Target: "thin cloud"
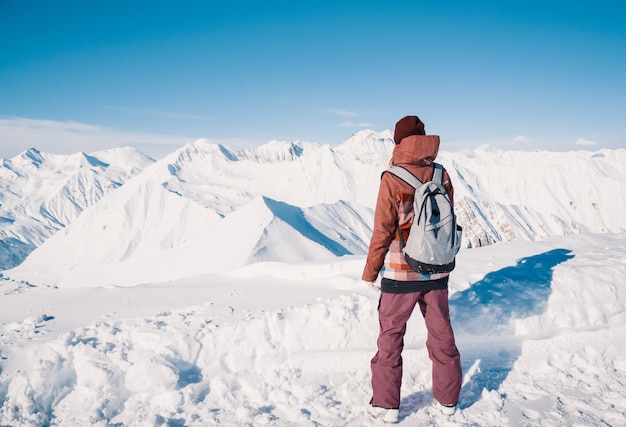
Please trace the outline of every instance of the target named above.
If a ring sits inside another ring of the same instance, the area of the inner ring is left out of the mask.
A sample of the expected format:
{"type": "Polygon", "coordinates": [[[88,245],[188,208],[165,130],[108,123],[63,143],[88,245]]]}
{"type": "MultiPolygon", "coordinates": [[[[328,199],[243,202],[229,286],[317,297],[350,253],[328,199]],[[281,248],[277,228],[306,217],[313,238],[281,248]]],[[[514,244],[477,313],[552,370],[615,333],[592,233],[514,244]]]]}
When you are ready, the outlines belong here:
{"type": "Polygon", "coordinates": [[[339,116],[346,117],[357,117],[360,115],[357,113],[340,109],[326,109],[323,111],[327,111],[339,116]]]}
{"type": "Polygon", "coordinates": [[[592,140],[590,140],[583,138],[579,138],[575,143],[576,145],[585,146],[590,146],[597,145],[597,142],[592,140]]]}
{"type": "Polygon", "coordinates": [[[159,158],[187,143],[191,139],[177,136],[121,131],[109,128],[71,121],[64,121],[44,120],[16,117],[0,117],[0,158],[10,158],[30,148],[36,148],[42,151],[57,154],[70,154],[78,152],[84,152],[88,153],[115,147],[129,146],[137,149],[152,157],[159,158]]]}
{"type": "Polygon", "coordinates": [[[364,122],[358,123],[347,121],[339,124],[339,126],[346,127],[357,127],[364,128],[373,127],[373,124],[364,122]]]}
{"type": "Polygon", "coordinates": [[[532,139],[529,138],[523,135],[517,135],[513,140],[513,142],[526,144],[532,142],[532,139]]]}

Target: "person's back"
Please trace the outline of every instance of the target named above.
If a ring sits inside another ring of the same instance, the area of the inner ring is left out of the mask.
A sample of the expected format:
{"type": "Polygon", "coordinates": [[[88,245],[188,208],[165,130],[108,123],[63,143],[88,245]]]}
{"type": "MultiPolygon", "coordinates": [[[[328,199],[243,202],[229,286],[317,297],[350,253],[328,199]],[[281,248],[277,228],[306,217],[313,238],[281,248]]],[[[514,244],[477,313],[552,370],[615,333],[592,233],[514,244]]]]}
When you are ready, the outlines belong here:
{"type": "Polygon", "coordinates": [[[392,166],[384,172],[393,174],[409,184],[415,189],[413,207],[414,214],[408,239],[404,239],[403,233],[398,233],[405,258],[412,270],[424,274],[449,273],[455,269],[455,259],[461,245],[462,235],[462,227],[457,223],[453,203],[448,197],[447,192],[442,184],[444,167],[438,163],[434,163],[434,170],[432,178],[423,183],[402,166],[392,166]]]}
{"type": "MultiPolygon", "coordinates": [[[[383,174],[381,180],[377,201],[373,231],[362,279],[367,282],[374,282],[380,271],[382,278],[406,282],[435,280],[447,277],[447,273],[436,275],[422,275],[413,271],[404,258],[399,238],[396,233],[398,224],[406,240],[414,216],[413,209],[414,190],[411,185],[390,174],[383,174]],[[389,205],[396,205],[396,208],[389,205]]],[[[440,139],[438,135],[415,134],[411,133],[403,137],[408,132],[424,132],[423,125],[401,127],[404,118],[398,123],[396,131],[396,146],[393,152],[392,164],[406,169],[422,182],[429,181],[433,173],[433,165],[439,151],[440,139]]],[[[452,203],[454,203],[454,190],[448,173],[444,169],[443,178],[443,185],[452,203]]]]}

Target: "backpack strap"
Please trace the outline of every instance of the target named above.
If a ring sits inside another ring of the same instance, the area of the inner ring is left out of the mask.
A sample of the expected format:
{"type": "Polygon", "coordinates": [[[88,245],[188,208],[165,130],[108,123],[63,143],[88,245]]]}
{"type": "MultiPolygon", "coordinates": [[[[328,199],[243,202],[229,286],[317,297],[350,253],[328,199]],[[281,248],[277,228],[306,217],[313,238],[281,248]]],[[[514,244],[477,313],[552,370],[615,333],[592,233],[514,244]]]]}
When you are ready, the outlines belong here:
{"type": "Polygon", "coordinates": [[[437,183],[443,184],[443,167],[442,165],[438,163],[434,163],[434,169],[432,181],[439,182],[437,183]]]}
{"type": "MultiPolygon", "coordinates": [[[[415,189],[419,188],[423,183],[410,172],[406,169],[400,166],[394,166],[382,172],[388,172],[398,177],[410,185],[415,189]]],[[[434,168],[432,180],[441,184],[443,183],[443,166],[438,163],[434,163],[434,168]]]]}
{"type": "MultiPolygon", "coordinates": [[[[393,166],[382,173],[388,172],[396,176],[410,185],[416,190],[424,184],[421,181],[405,168],[398,166],[393,166]]],[[[432,180],[441,184],[443,183],[443,165],[434,162],[434,168],[432,180]]],[[[406,245],[406,243],[403,237],[399,223],[397,229],[399,237],[401,248],[404,249],[406,245]]],[[[445,195],[445,189],[443,189],[444,193],[445,195]]]]}
{"type": "Polygon", "coordinates": [[[402,167],[398,166],[394,166],[384,171],[391,173],[404,181],[415,189],[419,188],[422,184],[422,182],[406,169],[402,167]]]}
{"type": "Polygon", "coordinates": [[[442,165],[438,163],[434,163],[434,169],[432,181],[439,183],[443,192],[443,194],[447,196],[447,192],[443,184],[443,173],[444,169],[442,165]]]}

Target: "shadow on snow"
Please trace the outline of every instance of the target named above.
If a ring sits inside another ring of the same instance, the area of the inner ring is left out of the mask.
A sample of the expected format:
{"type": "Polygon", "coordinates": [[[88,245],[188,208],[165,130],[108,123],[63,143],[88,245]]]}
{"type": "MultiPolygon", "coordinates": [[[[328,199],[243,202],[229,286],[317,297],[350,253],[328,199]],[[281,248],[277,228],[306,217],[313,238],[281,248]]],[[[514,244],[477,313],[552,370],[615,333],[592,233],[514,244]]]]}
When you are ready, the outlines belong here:
{"type": "MultiPolygon", "coordinates": [[[[454,294],[450,299],[450,308],[451,318],[462,360],[463,372],[470,377],[463,386],[459,404],[460,409],[470,407],[480,399],[483,391],[497,390],[508,375],[521,353],[522,341],[513,336],[510,323],[514,319],[521,319],[541,314],[545,312],[550,294],[554,267],[574,257],[568,249],[556,249],[544,253],[520,259],[516,265],[489,273],[481,280],[471,285],[467,290],[454,294]]],[[[408,407],[411,412],[431,402],[430,390],[424,390],[404,398],[401,406],[408,407]]]]}
{"type": "Polygon", "coordinates": [[[336,256],[350,255],[352,253],[340,244],[325,235],[311,224],[307,219],[302,209],[288,204],[265,197],[262,197],[266,205],[270,209],[274,216],[287,224],[300,233],[304,237],[317,243],[324,247],[336,256]]]}

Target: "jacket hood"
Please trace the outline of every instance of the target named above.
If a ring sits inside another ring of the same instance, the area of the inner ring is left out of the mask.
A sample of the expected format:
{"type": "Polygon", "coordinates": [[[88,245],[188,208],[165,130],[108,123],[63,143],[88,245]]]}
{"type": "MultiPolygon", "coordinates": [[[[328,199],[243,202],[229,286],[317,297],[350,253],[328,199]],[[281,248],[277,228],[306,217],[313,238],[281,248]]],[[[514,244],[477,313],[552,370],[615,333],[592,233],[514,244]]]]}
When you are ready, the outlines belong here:
{"type": "Polygon", "coordinates": [[[396,146],[393,151],[393,160],[395,165],[407,164],[421,166],[431,165],[437,157],[440,144],[440,137],[437,135],[412,135],[402,139],[401,143],[396,146]]]}

